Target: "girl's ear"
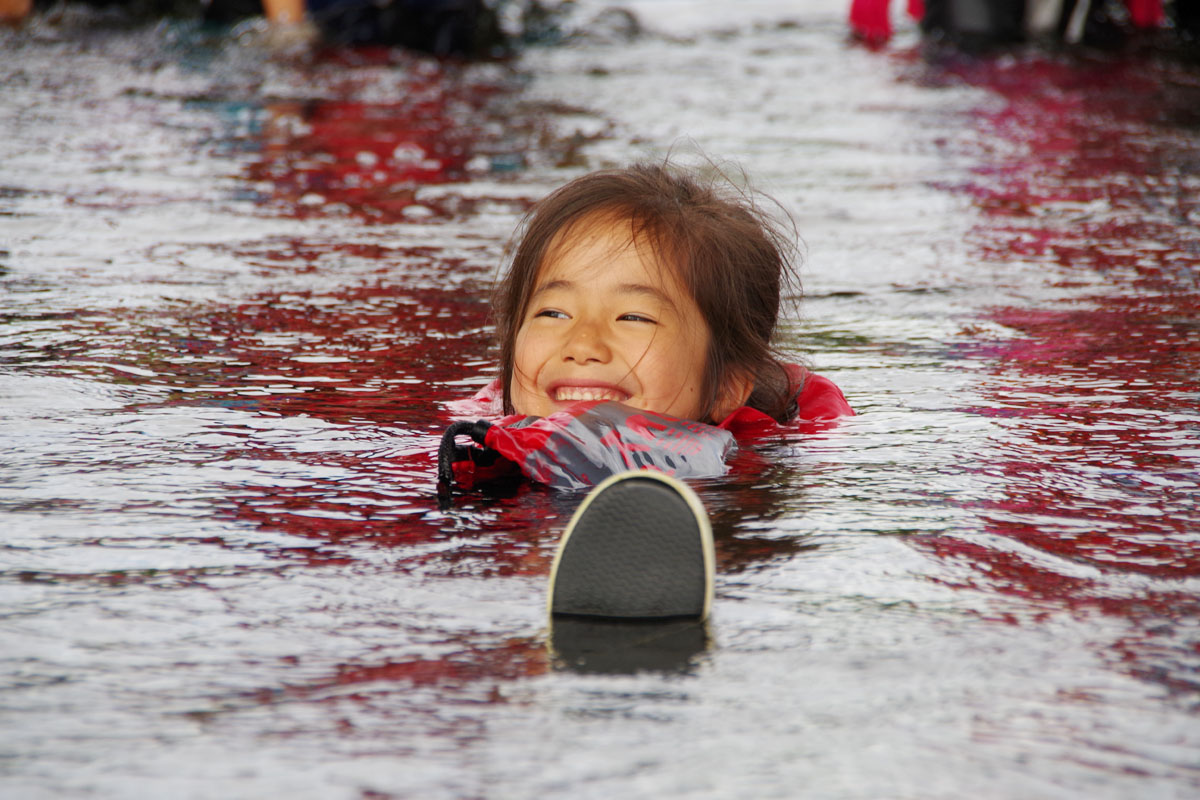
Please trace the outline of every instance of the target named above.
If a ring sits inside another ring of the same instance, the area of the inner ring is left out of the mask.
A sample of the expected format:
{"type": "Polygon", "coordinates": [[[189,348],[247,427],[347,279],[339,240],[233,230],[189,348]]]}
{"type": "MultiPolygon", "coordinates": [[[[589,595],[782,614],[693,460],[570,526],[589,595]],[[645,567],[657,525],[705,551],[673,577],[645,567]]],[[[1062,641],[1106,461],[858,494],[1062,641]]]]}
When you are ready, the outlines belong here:
{"type": "Polygon", "coordinates": [[[754,379],[752,374],[744,370],[733,370],[718,397],[717,402],[713,409],[712,419],[718,423],[723,420],[736,409],[744,405],[750,396],[754,388],[754,379]]]}

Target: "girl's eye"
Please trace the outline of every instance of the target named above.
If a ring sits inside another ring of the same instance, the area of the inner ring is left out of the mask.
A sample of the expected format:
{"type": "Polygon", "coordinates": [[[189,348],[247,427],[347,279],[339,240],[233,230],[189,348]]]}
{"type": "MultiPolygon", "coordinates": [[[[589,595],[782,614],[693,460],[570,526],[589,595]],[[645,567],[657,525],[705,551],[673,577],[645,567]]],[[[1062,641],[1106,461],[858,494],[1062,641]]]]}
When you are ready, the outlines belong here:
{"type": "Polygon", "coordinates": [[[542,309],[535,313],[534,317],[545,317],[559,319],[564,319],[568,318],[566,313],[556,309],[542,309]]]}
{"type": "Polygon", "coordinates": [[[655,324],[655,320],[652,318],[641,314],[633,313],[628,313],[620,316],[618,319],[624,321],[645,322],[643,323],[655,324]]]}

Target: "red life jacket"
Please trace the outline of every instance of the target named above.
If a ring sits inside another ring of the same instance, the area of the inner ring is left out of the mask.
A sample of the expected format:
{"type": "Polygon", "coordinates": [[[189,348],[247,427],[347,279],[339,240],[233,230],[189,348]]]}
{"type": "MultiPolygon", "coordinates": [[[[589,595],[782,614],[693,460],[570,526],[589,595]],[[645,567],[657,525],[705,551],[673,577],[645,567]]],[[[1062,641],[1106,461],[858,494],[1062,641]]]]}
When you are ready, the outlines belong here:
{"type": "Polygon", "coordinates": [[[547,416],[502,415],[502,390],[497,379],[468,400],[450,403],[450,411],[461,418],[446,431],[439,454],[439,482],[445,485],[456,484],[464,488],[493,480],[520,475],[555,488],[578,489],[592,486],[614,473],[631,469],[653,469],[681,478],[716,477],[726,472],[726,459],[736,451],[738,441],[750,440],[789,430],[803,430],[855,413],[835,383],[792,364],[787,368],[796,392],[796,411],[789,423],[781,424],[763,412],[741,406],[715,426],[628,407],[615,402],[581,401],[547,416]],[[469,436],[475,445],[458,446],[457,436],[469,436]]]}

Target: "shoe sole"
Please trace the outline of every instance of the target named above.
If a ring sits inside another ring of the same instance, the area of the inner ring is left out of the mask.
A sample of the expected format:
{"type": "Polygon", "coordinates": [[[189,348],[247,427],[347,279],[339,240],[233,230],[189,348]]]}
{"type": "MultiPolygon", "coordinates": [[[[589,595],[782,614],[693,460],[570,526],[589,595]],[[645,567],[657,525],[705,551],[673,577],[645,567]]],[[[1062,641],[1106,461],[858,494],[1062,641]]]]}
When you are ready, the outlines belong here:
{"type": "Polygon", "coordinates": [[[596,486],[580,504],[563,535],[551,570],[548,603],[549,614],[628,619],[707,618],[713,601],[714,551],[710,522],[701,501],[685,483],[659,472],[633,471],[616,474],[596,486]]]}

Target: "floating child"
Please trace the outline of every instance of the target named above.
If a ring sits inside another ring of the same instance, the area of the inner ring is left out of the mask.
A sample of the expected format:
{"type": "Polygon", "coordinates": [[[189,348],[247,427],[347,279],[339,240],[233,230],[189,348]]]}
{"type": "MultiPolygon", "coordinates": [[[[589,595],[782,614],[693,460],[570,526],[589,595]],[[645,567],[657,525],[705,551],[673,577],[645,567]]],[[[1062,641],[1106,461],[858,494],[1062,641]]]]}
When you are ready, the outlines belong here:
{"type": "Polygon", "coordinates": [[[797,289],[793,238],[746,193],[727,183],[664,163],[592,173],[570,182],[542,200],[526,215],[510,267],[497,288],[494,305],[500,349],[500,376],[469,401],[452,405],[455,415],[486,418],[457,424],[447,431],[438,471],[443,482],[470,485],[516,467],[533,480],[573,490],[594,485],[622,469],[650,468],[679,477],[710,477],[722,474],[736,441],[854,413],[834,383],[779,355],[773,342],[785,294],[797,289]],[[458,435],[468,435],[485,448],[456,446],[458,435]]]}
{"type": "Polygon", "coordinates": [[[722,475],[736,438],[759,437],[804,422],[826,421],[854,413],[835,384],[783,359],[772,346],[783,298],[796,282],[791,238],[744,193],[668,165],[644,165],[587,175],[565,185],[537,204],[527,217],[510,268],[498,287],[494,302],[500,343],[500,377],[455,412],[488,418],[456,423],[446,432],[439,455],[439,480],[445,489],[510,471],[559,488],[595,487],[580,504],[562,536],[549,579],[548,607],[552,617],[627,619],[706,619],[713,599],[714,551],[710,522],[698,496],[678,478],[722,475]],[[464,433],[483,447],[460,447],[455,439],[464,433]]]}

